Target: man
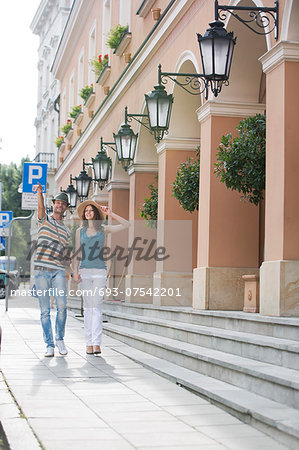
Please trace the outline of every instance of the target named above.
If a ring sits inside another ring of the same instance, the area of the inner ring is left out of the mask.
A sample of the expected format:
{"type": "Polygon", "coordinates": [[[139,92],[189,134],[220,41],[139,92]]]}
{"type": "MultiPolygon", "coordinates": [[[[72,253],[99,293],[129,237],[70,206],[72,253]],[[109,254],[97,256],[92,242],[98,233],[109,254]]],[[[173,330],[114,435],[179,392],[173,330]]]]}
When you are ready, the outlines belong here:
{"type": "Polygon", "coordinates": [[[41,322],[43,330],[44,340],[47,346],[45,354],[45,357],[54,357],[54,344],[50,312],[50,295],[55,297],[57,311],[55,329],[55,341],[60,355],[64,356],[68,353],[64,343],[65,326],[67,313],[66,311],[67,293],[66,286],[64,258],[64,252],[67,248],[70,240],[70,231],[63,223],[63,216],[68,206],[68,197],[66,193],[62,192],[58,193],[53,200],[53,214],[50,216],[46,214],[42,190],[42,186],[38,183],[37,191],[38,203],[38,222],[39,226],[36,255],[34,260],[35,278],[35,283],[40,306],[41,316],[41,322]]]}

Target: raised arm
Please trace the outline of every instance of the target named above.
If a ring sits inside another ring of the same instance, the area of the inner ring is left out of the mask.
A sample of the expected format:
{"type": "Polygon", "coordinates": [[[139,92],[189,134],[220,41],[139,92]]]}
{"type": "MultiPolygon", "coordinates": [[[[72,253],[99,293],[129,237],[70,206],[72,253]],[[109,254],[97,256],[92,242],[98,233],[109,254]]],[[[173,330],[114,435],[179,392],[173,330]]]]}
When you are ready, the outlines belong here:
{"type": "Polygon", "coordinates": [[[129,221],[114,213],[106,206],[101,206],[101,209],[104,214],[107,215],[113,219],[114,219],[119,223],[116,225],[104,225],[105,232],[112,233],[118,232],[123,230],[129,227],[130,226],[130,222],[129,221]]]}
{"type": "Polygon", "coordinates": [[[38,206],[38,219],[43,219],[45,215],[45,210],[44,199],[42,191],[42,187],[40,183],[38,182],[37,192],[38,206]]]}

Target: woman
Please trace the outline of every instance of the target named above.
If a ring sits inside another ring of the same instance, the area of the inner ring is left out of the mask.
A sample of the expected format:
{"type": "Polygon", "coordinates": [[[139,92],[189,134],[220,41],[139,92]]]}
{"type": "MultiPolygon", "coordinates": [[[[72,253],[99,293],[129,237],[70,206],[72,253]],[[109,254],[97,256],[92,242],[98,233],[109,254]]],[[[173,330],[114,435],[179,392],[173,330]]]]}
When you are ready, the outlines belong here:
{"type": "Polygon", "coordinates": [[[90,200],[85,200],[77,209],[78,215],[82,221],[82,227],[76,231],[75,246],[75,252],[76,256],[73,262],[73,277],[74,281],[80,283],[80,287],[83,292],[84,310],[84,323],[86,343],[86,354],[101,354],[102,322],[102,307],[103,293],[106,283],[106,267],[103,257],[103,248],[105,245],[105,239],[108,233],[113,233],[121,231],[129,226],[129,222],[121,217],[111,212],[109,208],[90,200]],[[117,225],[105,225],[103,221],[106,214],[120,223],[117,225]]]}

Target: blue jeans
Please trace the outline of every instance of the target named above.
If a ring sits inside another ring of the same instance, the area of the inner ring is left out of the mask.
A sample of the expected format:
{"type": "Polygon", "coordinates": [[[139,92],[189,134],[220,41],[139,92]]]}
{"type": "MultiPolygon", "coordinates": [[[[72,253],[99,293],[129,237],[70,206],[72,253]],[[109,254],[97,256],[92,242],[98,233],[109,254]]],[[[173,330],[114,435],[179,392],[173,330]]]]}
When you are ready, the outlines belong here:
{"type": "Polygon", "coordinates": [[[50,312],[50,296],[54,296],[56,300],[56,306],[57,310],[55,328],[55,340],[63,340],[65,332],[65,327],[67,312],[66,308],[67,298],[67,293],[65,275],[64,270],[49,271],[45,270],[37,270],[35,273],[35,283],[40,306],[41,316],[41,324],[42,324],[44,340],[48,347],[55,347],[54,343],[53,336],[50,312]]]}

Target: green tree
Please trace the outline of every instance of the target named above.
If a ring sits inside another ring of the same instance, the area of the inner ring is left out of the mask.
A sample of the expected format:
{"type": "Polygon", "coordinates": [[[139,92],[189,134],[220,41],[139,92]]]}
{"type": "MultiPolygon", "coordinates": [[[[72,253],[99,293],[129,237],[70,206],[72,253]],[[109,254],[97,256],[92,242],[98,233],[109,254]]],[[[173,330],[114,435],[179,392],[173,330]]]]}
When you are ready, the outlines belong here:
{"type": "Polygon", "coordinates": [[[196,159],[192,158],[188,158],[187,161],[181,164],[178,169],[176,178],[172,184],[172,194],[179,202],[183,209],[192,213],[195,209],[198,210],[199,204],[199,186],[200,164],[200,150],[198,146],[196,157],[196,159]]]}
{"type": "MultiPolygon", "coordinates": [[[[30,160],[28,156],[22,159],[20,164],[17,167],[17,164],[12,162],[9,164],[2,164],[0,167],[0,179],[2,183],[2,211],[13,211],[13,217],[23,217],[28,216],[28,211],[21,210],[21,193],[17,192],[19,187],[22,182],[23,168],[23,163],[30,160]]],[[[18,265],[19,263],[19,257],[24,262],[24,270],[26,266],[25,262],[27,242],[29,237],[24,229],[20,225],[14,224],[11,254],[18,258],[18,265]]],[[[1,255],[5,255],[5,252],[1,250],[1,255]]]]}
{"type": "MultiPolygon", "coordinates": [[[[140,208],[138,209],[140,217],[146,220],[146,224],[150,226],[151,227],[155,227],[157,226],[158,204],[158,184],[154,185],[153,183],[148,186],[150,192],[149,196],[144,199],[144,202],[140,208]]],[[[158,182],[158,177],[156,174],[155,178],[156,182],[158,182]]]]}
{"type": "Polygon", "coordinates": [[[29,211],[23,211],[21,208],[21,193],[18,192],[18,188],[22,182],[23,170],[23,163],[30,160],[28,156],[22,159],[20,164],[17,167],[17,164],[13,162],[7,165],[5,164],[1,164],[0,179],[2,183],[2,210],[9,210],[13,211],[13,217],[27,216],[29,211]]]}
{"type": "Polygon", "coordinates": [[[222,137],[217,156],[217,163],[215,163],[215,172],[220,179],[229,189],[236,190],[242,194],[241,198],[250,202],[256,205],[262,200],[265,187],[266,122],[265,115],[258,114],[241,121],[237,129],[239,134],[233,139],[231,134],[222,137]]]}

